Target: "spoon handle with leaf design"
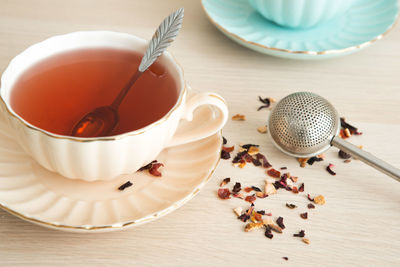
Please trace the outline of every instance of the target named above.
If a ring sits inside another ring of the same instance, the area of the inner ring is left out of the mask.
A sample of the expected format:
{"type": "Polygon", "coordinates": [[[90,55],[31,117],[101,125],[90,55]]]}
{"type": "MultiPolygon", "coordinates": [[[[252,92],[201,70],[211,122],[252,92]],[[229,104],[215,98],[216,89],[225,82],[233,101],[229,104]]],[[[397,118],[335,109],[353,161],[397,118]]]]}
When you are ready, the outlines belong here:
{"type": "Polygon", "coordinates": [[[163,53],[174,40],[178,34],[181,27],[184,15],[184,9],[180,8],[165,18],[159,26],[154,34],[144,55],[137,71],[131,78],[125,86],[120,92],[111,105],[114,109],[118,110],[118,108],[124,98],[129,91],[132,86],[141,75],[145,71],[154,63],[157,58],[163,54],[163,53]]]}

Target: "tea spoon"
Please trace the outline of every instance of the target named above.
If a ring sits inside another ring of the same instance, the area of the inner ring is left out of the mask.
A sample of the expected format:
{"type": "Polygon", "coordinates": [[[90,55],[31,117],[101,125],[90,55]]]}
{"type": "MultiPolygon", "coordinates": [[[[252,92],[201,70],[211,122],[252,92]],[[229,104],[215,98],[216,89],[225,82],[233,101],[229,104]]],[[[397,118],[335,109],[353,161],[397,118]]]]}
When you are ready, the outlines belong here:
{"type": "Polygon", "coordinates": [[[167,48],[173,41],[176,37],[181,27],[184,14],[184,9],[180,8],[164,19],[157,29],[152,38],[136,72],[130,79],[114,100],[111,105],[98,107],[85,115],[74,126],[70,134],[77,137],[94,137],[109,135],[119,122],[119,118],[118,109],[121,103],[138,78],[144,73],[167,48]]]}

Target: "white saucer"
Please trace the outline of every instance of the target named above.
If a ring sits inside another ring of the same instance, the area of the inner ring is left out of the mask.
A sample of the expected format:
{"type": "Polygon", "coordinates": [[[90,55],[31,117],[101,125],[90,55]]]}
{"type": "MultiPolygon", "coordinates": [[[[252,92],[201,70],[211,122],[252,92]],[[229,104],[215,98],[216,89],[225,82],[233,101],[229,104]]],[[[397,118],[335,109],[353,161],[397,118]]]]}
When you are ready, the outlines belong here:
{"type": "MultiPolygon", "coordinates": [[[[108,182],[88,182],[69,179],[45,169],[39,165],[26,154],[22,150],[14,141],[5,124],[1,121],[0,126],[0,207],[13,214],[27,221],[51,228],[61,230],[81,232],[111,231],[134,226],[154,220],[175,210],[195,196],[210,178],[219,160],[222,141],[221,132],[199,141],[163,150],[157,158],[158,161],[165,164],[161,178],[154,177],[145,172],[124,175],[108,182]],[[132,181],[133,185],[121,192],[116,188],[128,181],[132,181]]],[[[190,125],[186,121],[182,121],[179,129],[202,127],[209,117],[214,115],[213,109],[206,107],[201,107],[195,112],[193,121],[190,125]]]]}

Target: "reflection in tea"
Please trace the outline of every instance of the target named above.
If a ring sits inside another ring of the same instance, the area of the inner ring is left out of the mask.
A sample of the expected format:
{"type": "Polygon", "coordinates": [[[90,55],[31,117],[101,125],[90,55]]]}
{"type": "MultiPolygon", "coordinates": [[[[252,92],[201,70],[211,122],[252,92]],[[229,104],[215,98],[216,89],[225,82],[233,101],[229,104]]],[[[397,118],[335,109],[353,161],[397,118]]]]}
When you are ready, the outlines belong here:
{"type": "MultiPolygon", "coordinates": [[[[66,52],[47,58],[28,69],[19,79],[13,88],[11,95],[11,105],[15,112],[32,125],[53,133],[67,136],[75,123],[87,113],[100,106],[109,105],[136,70],[142,57],[138,52],[105,48],[100,49],[83,49],[66,52]]],[[[139,129],[163,117],[175,104],[179,94],[176,83],[166,68],[157,61],[139,79],[123,101],[119,109],[120,122],[110,135],[115,135],[139,129]]]]}

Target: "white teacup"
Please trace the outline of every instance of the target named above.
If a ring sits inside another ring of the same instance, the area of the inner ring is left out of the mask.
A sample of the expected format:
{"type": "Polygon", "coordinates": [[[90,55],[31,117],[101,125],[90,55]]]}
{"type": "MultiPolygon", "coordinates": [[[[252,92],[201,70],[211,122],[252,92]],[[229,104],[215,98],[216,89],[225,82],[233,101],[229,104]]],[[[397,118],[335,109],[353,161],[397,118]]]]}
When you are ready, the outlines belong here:
{"type": "Polygon", "coordinates": [[[272,21],[282,26],[292,28],[309,28],[325,22],[334,18],[346,12],[351,7],[353,0],[248,0],[251,6],[267,19],[272,21]]]}
{"type": "Polygon", "coordinates": [[[227,121],[228,113],[227,106],[222,97],[213,93],[198,93],[188,99],[188,90],[185,84],[182,69],[167,51],[159,58],[159,62],[167,68],[177,83],[179,94],[177,101],[170,111],[162,118],[141,129],[114,136],[93,138],[79,138],[54,134],[30,124],[17,114],[13,109],[10,103],[10,94],[16,81],[27,69],[39,61],[58,53],[74,49],[91,48],[112,48],[137,51],[144,53],[147,47],[147,41],[143,39],[124,33],[105,31],[82,31],[53,37],[31,46],[13,59],[1,77],[1,97],[0,106],[2,115],[8,124],[16,139],[23,149],[45,168],[57,172],[66,177],[83,179],[87,181],[110,180],[119,175],[134,172],[144,165],[155,159],[163,148],[187,143],[207,137],[219,131],[227,121]],[[182,118],[191,121],[194,110],[201,105],[212,105],[218,108],[219,112],[201,131],[180,133],[175,135],[179,122],[182,118]]]}

